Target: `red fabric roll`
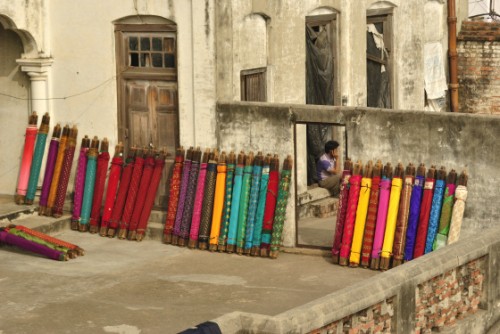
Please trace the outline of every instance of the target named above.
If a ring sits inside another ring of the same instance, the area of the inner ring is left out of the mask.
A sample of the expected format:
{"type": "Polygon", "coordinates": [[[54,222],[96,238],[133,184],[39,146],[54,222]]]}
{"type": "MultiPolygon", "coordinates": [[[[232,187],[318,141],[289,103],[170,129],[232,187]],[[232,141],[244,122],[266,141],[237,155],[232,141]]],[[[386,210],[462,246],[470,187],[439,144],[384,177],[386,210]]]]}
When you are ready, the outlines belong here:
{"type": "Polygon", "coordinates": [[[374,176],[372,179],[372,185],[371,190],[368,210],[363,241],[361,264],[364,268],[369,266],[370,257],[372,249],[375,231],[377,215],[378,204],[380,184],[381,176],[374,176]]]}
{"type": "Polygon", "coordinates": [[[434,176],[434,169],[431,167],[425,182],[422,200],[416,238],[415,242],[414,253],[414,259],[424,254],[427,235],[428,226],[431,208],[434,188],[435,181],[434,177],[429,177],[430,175],[434,176]]]}
{"type": "Polygon", "coordinates": [[[181,179],[184,157],[184,151],[182,147],[177,149],[176,153],[175,162],[171,179],[170,180],[169,195],[169,199],[166,220],[164,228],[164,242],[171,242],[167,239],[172,236],[175,222],[180,191],[181,179]]]}
{"type": "Polygon", "coordinates": [[[266,197],[266,202],[264,214],[261,240],[261,244],[260,248],[268,251],[270,248],[271,237],[273,228],[275,208],[276,206],[277,198],[279,187],[279,159],[275,156],[271,162],[271,169],[269,175],[268,187],[266,197]]]}
{"type": "MultiPolygon", "coordinates": [[[[342,175],[342,179],[340,185],[339,199],[338,203],[337,216],[335,228],[335,231],[332,249],[332,256],[334,263],[338,263],[339,255],[342,242],[342,237],[346,214],[347,210],[347,206],[349,195],[349,180],[351,176],[351,169],[344,169],[342,175]]],[[[348,161],[344,167],[352,167],[348,161]]]]}
{"type": "Polygon", "coordinates": [[[120,144],[115,147],[115,155],[112,160],[106,193],[102,218],[101,223],[101,228],[100,235],[105,236],[109,225],[112,213],[113,205],[115,202],[120,177],[123,164],[122,151],[122,147],[120,144]]]}
{"type": "Polygon", "coordinates": [[[16,202],[18,204],[23,204],[24,202],[29,180],[29,176],[32,162],[35,144],[37,133],[37,122],[38,118],[35,111],[29,118],[29,124],[26,129],[25,136],[25,141],[19,176],[18,180],[16,202]]]}
{"type": "Polygon", "coordinates": [[[98,157],[97,162],[96,176],[91,213],[90,220],[90,232],[96,233],[99,225],[101,214],[101,210],[103,199],[104,190],[107,172],[110,156],[108,151],[108,147],[107,140],[104,138],[101,144],[101,152],[98,157]]]}
{"type": "Polygon", "coordinates": [[[362,176],[360,175],[352,175],[349,180],[350,184],[349,195],[347,207],[346,217],[342,237],[342,244],[340,250],[340,259],[339,263],[342,265],[347,265],[348,260],[350,252],[353,235],[358,201],[362,176]]]}
{"type": "Polygon", "coordinates": [[[127,198],[120,223],[120,232],[119,237],[123,239],[126,237],[134,207],[135,204],[144,165],[144,158],[139,154],[135,159],[133,172],[131,178],[129,189],[127,194],[127,198]]]}
{"type": "Polygon", "coordinates": [[[149,186],[142,211],[139,219],[139,223],[137,227],[137,232],[136,238],[139,242],[142,240],[145,232],[154,202],[158,187],[162,177],[163,169],[165,165],[165,157],[162,152],[155,160],[154,168],[149,186]]]}
{"type": "Polygon", "coordinates": [[[155,164],[155,160],[152,154],[148,154],[145,160],[143,172],[141,178],[133,211],[130,222],[128,238],[135,241],[136,231],[138,226],[141,213],[144,207],[145,202],[154,168],[155,164]]]}

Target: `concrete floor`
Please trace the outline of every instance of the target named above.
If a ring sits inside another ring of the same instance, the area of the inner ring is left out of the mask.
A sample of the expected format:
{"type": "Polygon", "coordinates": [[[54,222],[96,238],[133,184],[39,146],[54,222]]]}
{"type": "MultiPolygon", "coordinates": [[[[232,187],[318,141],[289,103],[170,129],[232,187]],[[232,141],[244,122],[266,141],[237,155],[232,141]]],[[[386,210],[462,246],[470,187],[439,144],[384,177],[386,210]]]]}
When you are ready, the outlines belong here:
{"type": "MultiPolygon", "coordinates": [[[[105,238],[95,235],[73,231],[65,228],[52,235],[80,246],[86,250],[86,255],[66,262],[59,262],[32,255],[7,246],[0,247],[0,334],[23,333],[176,333],[197,324],[236,310],[270,315],[274,315],[369,278],[379,273],[371,270],[347,268],[333,265],[328,257],[301,254],[283,253],[275,260],[187,249],[163,244],[157,240],[146,240],[139,242],[105,238]]],[[[55,219],[26,214],[15,220],[16,224],[28,226],[50,224],[55,219]]]]}

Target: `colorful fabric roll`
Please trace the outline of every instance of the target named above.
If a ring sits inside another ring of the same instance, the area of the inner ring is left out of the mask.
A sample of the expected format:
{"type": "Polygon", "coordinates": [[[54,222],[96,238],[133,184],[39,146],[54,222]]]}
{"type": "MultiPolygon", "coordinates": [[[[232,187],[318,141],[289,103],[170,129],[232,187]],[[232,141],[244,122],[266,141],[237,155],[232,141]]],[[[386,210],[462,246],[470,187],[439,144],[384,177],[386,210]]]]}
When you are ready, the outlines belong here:
{"type": "Polygon", "coordinates": [[[85,182],[84,190],[84,194],[82,204],[81,218],[79,226],[79,231],[86,232],[89,228],[89,224],[92,206],[92,202],[95,184],[96,173],[97,165],[98,147],[99,143],[97,137],[93,139],[87,155],[87,166],[85,182]]]}
{"type": "Polygon", "coordinates": [[[81,215],[81,209],[83,198],[87,161],[87,156],[88,150],[90,146],[90,140],[86,134],[82,139],[80,149],[76,172],[75,177],[74,189],[73,204],[73,211],[71,221],[71,228],[74,230],[78,230],[78,225],[80,221],[81,215]]]}
{"type": "MultiPolygon", "coordinates": [[[[234,152],[230,152],[227,161],[227,167],[225,189],[224,203],[220,233],[219,232],[218,249],[220,251],[225,251],[226,248],[228,231],[230,223],[230,217],[232,198],[234,173],[236,164],[235,165],[236,160],[234,152]]],[[[260,244],[260,238],[259,240],[259,246],[260,244]]]]}
{"type": "Polygon", "coordinates": [[[245,242],[246,228],[251,186],[252,180],[253,163],[254,157],[253,152],[250,152],[246,157],[245,162],[245,166],[243,172],[242,185],[239,211],[238,218],[238,224],[236,242],[236,252],[242,255],[245,242]]]}
{"type": "Polygon", "coordinates": [[[101,236],[107,236],[108,228],[112,214],[113,207],[117,193],[120,177],[123,165],[123,145],[124,144],[120,143],[115,146],[115,150],[113,158],[111,162],[110,172],[109,176],[108,181],[101,222],[100,232],[99,232],[101,236]]]}
{"type": "Polygon", "coordinates": [[[107,138],[103,138],[101,145],[100,152],[97,160],[96,175],[90,220],[90,233],[97,233],[99,230],[99,226],[101,219],[101,211],[103,200],[104,190],[106,179],[110,156],[108,151],[109,145],[107,138]]]}
{"type": "MultiPolygon", "coordinates": [[[[136,240],[137,229],[143,208],[144,208],[146,197],[150,188],[150,184],[154,169],[155,165],[155,160],[152,152],[148,152],[145,159],[144,166],[140,181],[133,212],[132,213],[128,230],[128,240],[136,240]]],[[[154,196],[153,199],[154,202],[154,196]]]]}
{"type": "Polygon", "coordinates": [[[361,161],[359,161],[355,164],[353,174],[350,178],[349,183],[349,195],[348,199],[346,216],[342,236],[342,242],[340,250],[339,264],[344,266],[348,264],[352,241],[359,197],[362,177],[361,175],[362,169],[361,161]]]}
{"type": "Polygon", "coordinates": [[[452,169],[448,175],[446,187],[442,205],[440,221],[437,234],[433,246],[433,250],[439,249],[445,246],[447,242],[451,219],[456,185],[455,186],[457,176],[455,170],[452,169]]]}
{"type": "Polygon", "coordinates": [[[227,166],[226,165],[226,155],[223,151],[218,162],[217,168],[217,172],[215,190],[213,210],[212,217],[212,225],[210,234],[209,245],[209,250],[213,251],[217,250],[218,241],[220,232],[222,218],[224,206],[224,202],[226,181],[227,166]]]}
{"type": "Polygon", "coordinates": [[[189,177],[191,169],[193,152],[193,148],[191,146],[187,151],[183,166],[180,191],[176,216],[174,225],[172,243],[177,245],[177,241],[180,234],[180,230],[187,192],[187,189],[189,181],[189,177]]]}
{"type": "Polygon", "coordinates": [[[461,228],[465,207],[465,203],[467,199],[468,192],[467,187],[467,183],[468,177],[465,171],[459,176],[458,185],[455,191],[455,201],[453,207],[449,233],[448,236],[448,244],[451,244],[459,240],[461,228]]]}
{"type": "Polygon", "coordinates": [[[389,203],[383,244],[381,252],[380,269],[385,270],[389,269],[391,260],[396,228],[399,206],[403,183],[402,179],[404,171],[402,164],[398,164],[395,170],[391,185],[389,203]]]}
{"type": "Polygon", "coordinates": [[[35,149],[30,170],[28,185],[26,195],[25,202],[30,205],[33,204],[40,174],[40,171],[45,150],[47,136],[49,129],[50,118],[47,112],[43,117],[36,139],[35,149]]]}
{"type": "Polygon", "coordinates": [[[427,237],[425,247],[424,254],[430,253],[433,249],[433,245],[438,231],[439,225],[439,220],[441,216],[441,211],[446,184],[445,182],[446,176],[446,171],[445,167],[441,167],[437,174],[438,174],[435,185],[434,193],[431,206],[431,210],[429,218],[429,224],[427,233],[427,237]]]}
{"type": "Polygon", "coordinates": [[[176,153],[175,160],[169,187],[169,198],[167,210],[166,221],[165,221],[163,241],[165,243],[171,243],[177,210],[181,184],[181,176],[183,167],[184,157],[185,153],[183,147],[178,147],[176,153]]]}
{"type": "Polygon", "coordinates": [[[136,240],[141,242],[144,237],[148,222],[160,182],[165,164],[165,152],[160,152],[155,159],[154,169],[151,178],[144,203],[143,209],[142,209],[137,230],[136,240]]]}
{"type": "Polygon", "coordinates": [[[232,197],[230,213],[230,217],[227,240],[226,245],[226,250],[229,252],[234,252],[234,248],[236,244],[236,240],[238,227],[238,220],[240,204],[242,186],[244,165],[244,161],[245,157],[243,152],[240,152],[237,159],[237,164],[235,168],[235,171],[233,187],[232,197]]]}
{"type": "Polygon", "coordinates": [[[193,156],[191,162],[191,168],[188,180],[184,207],[183,214],[181,219],[178,242],[179,246],[184,246],[189,237],[192,220],[192,217],[196,193],[198,177],[199,175],[201,156],[201,151],[199,148],[193,152],[193,156]]]}
{"type": "Polygon", "coordinates": [[[372,182],[372,170],[373,168],[371,160],[365,167],[364,176],[361,180],[361,185],[355,219],[354,229],[350,253],[349,262],[350,266],[358,266],[360,262],[366,219],[368,211],[372,182]]]}
{"type": "Polygon", "coordinates": [[[400,265],[403,261],[403,257],[404,253],[406,236],[408,225],[410,203],[412,191],[412,187],[414,183],[415,173],[415,167],[410,163],[406,169],[404,183],[400,201],[395,234],[393,250],[393,267],[400,265]]]}
{"type": "Polygon", "coordinates": [[[133,212],[142,175],[145,161],[142,150],[138,150],[135,157],[134,164],[134,168],[132,174],[130,183],[124,208],[120,222],[119,227],[120,231],[118,237],[121,239],[125,239],[127,236],[130,223],[133,212]]]}
{"type": "Polygon", "coordinates": [[[425,250],[425,245],[427,236],[428,226],[430,214],[435,183],[435,167],[431,166],[429,169],[424,186],[424,190],[423,193],[418,225],[413,257],[417,258],[423,255],[425,250]]]}
{"type": "Polygon", "coordinates": [[[417,173],[413,187],[411,196],[408,223],[408,227],[406,236],[406,240],[404,256],[404,261],[409,261],[413,259],[413,255],[420,213],[421,201],[423,193],[423,189],[425,181],[425,165],[421,163],[417,170],[417,173]]]}
{"type": "MultiPolygon", "coordinates": [[[[250,252],[252,256],[257,256],[260,248],[262,232],[262,228],[265,209],[266,203],[266,196],[268,187],[270,167],[270,162],[271,156],[268,154],[264,160],[262,170],[258,198],[258,203],[256,213],[254,228],[253,234],[251,242],[251,252],[250,252]]],[[[248,245],[244,246],[247,247],[248,245]]]]}
{"type": "Polygon", "coordinates": [[[273,227],[274,221],[274,216],[276,205],[277,197],[279,189],[279,158],[275,154],[270,163],[270,169],[268,186],[266,196],[266,203],[264,213],[262,229],[260,249],[260,255],[265,257],[269,256],[270,247],[273,227]]]}
{"type": "Polygon", "coordinates": [[[62,261],[67,260],[67,256],[62,252],[51,249],[43,245],[37,244],[37,243],[9,233],[4,230],[0,230],[0,242],[8,245],[15,246],[24,250],[38,254],[54,260],[62,261]]]}
{"type": "Polygon", "coordinates": [[[59,148],[59,144],[61,133],[61,128],[60,124],[56,124],[53,130],[53,132],[49,147],[46,164],[44,178],[40,197],[39,206],[39,215],[44,215],[47,208],[47,204],[50,188],[52,181],[57,154],[59,148]]]}
{"type": "Polygon", "coordinates": [[[23,153],[16,192],[15,202],[18,204],[24,204],[26,194],[29,180],[31,166],[33,157],[33,153],[37,134],[37,125],[38,117],[35,111],[29,118],[28,125],[26,129],[25,136],[25,140],[23,153]]]}
{"type": "Polygon", "coordinates": [[[53,244],[50,242],[22,231],[15,228],[9,228],[7,229],[8,233],[9,233],[17,236],[44,246],[54,250],[56,250],[63,253],[68,255],[69,257],[70,250],[69,248],[62,246],[53,244]]]}
{"type": "Polygon", "coordinates": [[[37,237],[52,243],[56,245],[59,245],[67,248],[74,251],[76,255],[82,256],[85,254],[84,250],[80,247],[78,246],[62,240],[48,235],[38,231],[33,230],[27,227],[21,225],[17,225],[16,224],[15,229],[22,231],[26,233],[37,237]]]}
{"type": "Polygon", "coordinates": [[[282,241],[282,234],[284,225],[286,218],[286,211],[287,203],[290,191],[291,181],[292,158],[289,155],[284,161],[280,179],[279,188],[274,220],[272,237],[271,240],[270,252],[269,256],[274,259],[278,256],[280,248],[282,241]]]}
{"type": "Polygon", "coordinates": [[[370,257],[372,249],[375,231],[375,226],[376,222],[378,205],[380,184],[382,168],[382,163],[378,160],[373,169],[373,174],[369,201],[367,215],[366,217],[365,230],[363,237],[363,242],[361,258],[361,266],[367,268],[370,264],[370,257]]]}
{"type": "Polygon", "coordinates": [[[203,199],[205,190],[206,176],[208,161],[210,155],[210,151],[208,148],[203,155],[202,161],[200,165],[200,170],[198,174],[198,179],[195,200],[193,208],[193,212],[192,217],[188,247],[192,248],[196,248],[198,245],[198,239],[202,208],[203,206],[203,199]]]}
{"type": "Polygon", "coordinates": [[[199,248],[205,251],[208,247],[208,243],[210,235],[211,221],[212,217],[216,183],[218,154],[213,152],[209,157],[207,168],[206,180],[203,200],[198,239],[199,243],[199,248]]]}
{"type": "Polygon", "coordinates": [[[120,219],[124,208],[133,172],[136,150],[135,148],[131,148],[126,159],[125,165],[120,179],[119,186],[115,202],[113,206],[111,215],[109,223],[107,235],[110,237],[114,237],[117,229],[119,228],[120,219]]]}
{"type": "Polygon", "coordinates": [[[51,216],[57,193],[58,184],[59,184],[60,175],[65,153],[67,142],[69,138],[70,132],[70,128],[68,124],[63,128],[56,159],[54,169],[52,180],[49,191],[47,202],[47,206],[45,211],[45,215],[51,216]]]}
{"type": "Polygon", "coordinates": [[[338,203],[337,216],[333,243],[332,248],[332,259],[335,264],[339,262],[340,249],[342,244],[342,237],[344,226],[347,210],[347,206],[349,195],[349,180],[351,176],[352,172],[352,163],[350,159],[346,159],[344,163],[344,168],[342,174],[342,180],[340,184],[339,199],[338,203]]]}
{"type": "Polygon", "coordinates": [[[254,160],[254,166],[252,172],[252,178],[250,192],[250,197],[248,210],[247,217],[247,223],[245,235],[245,240],[243,248],[243,253],[250,254],[252,246],[255,223],[259,198],[260,186],[262,171],[263,157],[260,151],[254,160]]]}
{"type": "Polygon", "coordinates": [[[379,204],[377,211],[377,217],[375,229],[375,233],[372,250],[371,256],[370,267],[372,269],[379,269],[380,261],[380,253],[382,249],[385,232],[391,187],[392,171],[391,163],[387,163],[384,167],[382,178],[380,184],[379,204]]]}
{"type": "Polygon", "coordinates": [[[62,216],[64,203],[65,201],[67,190],[73,162],[73,159],[76,147],[76,142],[78,130],[74,125],[70,132],[65,150],[64,157],[60,172],[59,181],[57,186],[57,190],[54,205],[52,209],[52,215],[57,218],[62,216]]]}

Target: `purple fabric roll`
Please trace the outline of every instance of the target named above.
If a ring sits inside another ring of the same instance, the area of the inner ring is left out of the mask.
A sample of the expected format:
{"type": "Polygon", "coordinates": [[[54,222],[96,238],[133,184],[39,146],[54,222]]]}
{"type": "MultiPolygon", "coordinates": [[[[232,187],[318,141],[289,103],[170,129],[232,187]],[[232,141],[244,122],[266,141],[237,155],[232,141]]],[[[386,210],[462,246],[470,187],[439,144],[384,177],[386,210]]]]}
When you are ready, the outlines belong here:
{"type": "Polygon", "coordinates": [[[59,145],[59,138],[52,138],[50,142],[45,171],[43,185],[42,183],[42,188],[39,205],[46,208],[48,199],[50,188],[52,181],[55,164],[59,145]]]}
{"type": "Polygon", "coordinates": [[[79,222],[81,214],[82,203],[84,190],[85,180],[86,174],[87,156],[88,148],[83,148],[83,146],[80,150],[77,169],[75,177],[74,196],[74,203],[72,219],[74,221],[79,222]]]}
{"type": "Polygon", "coordinates": [[[404,255],[404,260],[409,261],[413,259],[413,253],[415,242],[420,212],[421,200],[422,199],[423,187],[425,181],[425,177],[416,175],[415,181],[412,192],[410,203],[410,209],[409,216],[407,233],[406,238],[406,243],[404,255]]]}
{"type": "Polygon", "coordinates": [[[0,242],[5,243],[5,244],[18,247],[24,250],[32,252],[49,258],[55,260],[61,261],[65,259],[65,255],[61,252],[56,250],[51,249],[45,246],[32,241],[27,240],[21,237],[11,234],[6,231],[2,230],[0,233],[0,242]]]}
{"type": "Polygon", "coordinates": [[[176,216],[173,233],[174,235],[179,236],[180,234],[181,225],[184,208],[187,192],[187,188],[190,174],[192,161],[186,159],[184,162],[182,174],[181,188],[179,198],[176,216]]]}

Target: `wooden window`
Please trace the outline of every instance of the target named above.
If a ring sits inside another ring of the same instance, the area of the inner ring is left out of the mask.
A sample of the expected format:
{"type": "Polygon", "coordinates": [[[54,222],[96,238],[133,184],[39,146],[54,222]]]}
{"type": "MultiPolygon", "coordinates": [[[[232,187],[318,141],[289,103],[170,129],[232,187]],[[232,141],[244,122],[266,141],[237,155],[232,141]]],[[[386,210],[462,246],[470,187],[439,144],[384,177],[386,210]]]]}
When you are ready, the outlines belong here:
{"type": "Polygon", "coordinates": [[[241,101],[257,101],[264,102],[267,100],[266,87],[266,68],[259,68],[257,69],[245,70],[241,71],[241,101]]]}
{"type": "Polygon", "coordinates": [[[367,25],[367,30],[366,34],[367,38],[367,107],[392,108],[392,78],[391,74],[392,68],[391,54],[392,50],[392,15],[386,11],[382,10],[368,12],[367,25]]]}

